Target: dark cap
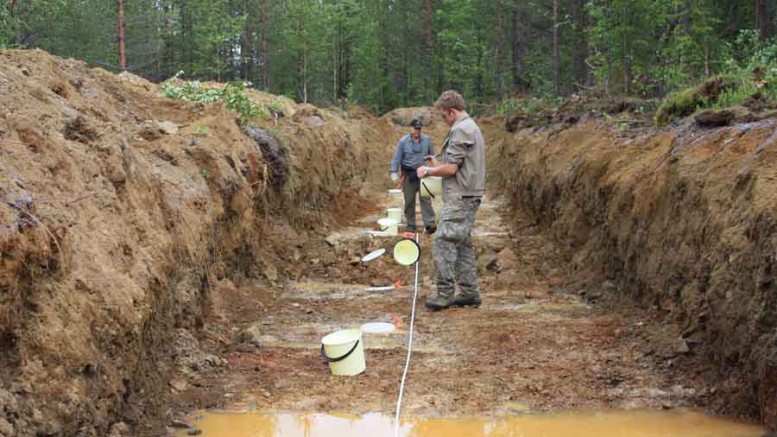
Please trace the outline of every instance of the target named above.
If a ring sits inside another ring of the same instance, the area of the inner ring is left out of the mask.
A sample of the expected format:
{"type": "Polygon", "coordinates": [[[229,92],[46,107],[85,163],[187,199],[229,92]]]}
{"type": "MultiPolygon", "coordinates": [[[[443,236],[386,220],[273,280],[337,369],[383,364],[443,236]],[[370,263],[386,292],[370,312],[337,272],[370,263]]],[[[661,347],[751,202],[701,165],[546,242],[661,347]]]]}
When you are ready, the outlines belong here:
{"type": "Polygon", "coordinates": [[[423,123],[418,119],[413,119],[410,124],[413,128],[417,129],[421,129],[423,127],[423,123]]]}

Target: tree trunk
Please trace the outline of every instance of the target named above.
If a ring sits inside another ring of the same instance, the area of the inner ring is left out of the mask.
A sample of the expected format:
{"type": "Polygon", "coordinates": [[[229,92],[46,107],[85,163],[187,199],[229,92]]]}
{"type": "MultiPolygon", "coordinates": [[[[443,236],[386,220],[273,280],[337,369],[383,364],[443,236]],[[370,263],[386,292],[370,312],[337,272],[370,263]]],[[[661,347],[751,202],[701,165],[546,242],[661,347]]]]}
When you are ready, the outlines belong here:
{"type": "Polygon", "coordinates": [[[497,32],[497,38],[495,50],[496,89],[496,93],[499,100],[503,100],[505,93],[505,87],[503,71],[504,65],[504,48],[505,44],[504,31],[504,0],[497,0],[496,8],[497,32]]]}
{"type": "Polygon", "coordinates": [[[755,26],[759,33],[759,38],[761,42],[764,42],[772,36],[772,20],[768,0],[755,0],[755,26]]]}
{"type": "Polygon", "coordinates": [[[260,39],[259,43],[261,52],[260,57],[261,81],[261,87],[265,90],[269,90],[270,86],[269,62],[270,58],[270,47],[268,33],[269,35],[269,0],[262,0],[261,6],[260,33],[260,39]]]}
{"type": "Polygon", "coordinates": [[[246,20],[244,37],[243,38],[241,50],[241,74],[244,81],[254,82],[254,51],[253,44],[254,40],[253,17],[248,9],[246,20]]]}
{"type": "Polygon", "coordinates": [[[553,17],[552,40],[552,75],[554,94],[556,96],[560,95],[560,77],[559,64],[560,66],[559,57],[559,41],[558,4],[558,0],[553,0],[553,17]]]}
{"type": "Polygon", "coordinates": [[[521,76],[523,68],[524,44],[525,44],[522,29],[520,22],[520,15],[515,5],[511,12],[511,33],[512,73],[513,91],[525,90],[524,82],[521,76]]]}
{"type": "Polygon", "coordinates": [[[118,47],[119,67],[121,71],[126,71],[125,41],[125,36],[124,29],[125,25],[124,20],[124,0],[118,0],[118,20],[117,25],[118,43],[118,47]]]}
{"type": "Polygon", "coordinates": [[[434,45],[434,0],[424,0],[424,7],[422,25],[421,60],[423,71],[423,93],[427,99],[434,99],[433,79],[434,74],[433,67],[433,61],[432,56],[434,45]]]}
{"type": "Polygon", "coordinates": [[[626,24],[622,33],[623,40],[624,64],[623,81],[624,93],[630,96],[631,89],[633,65],[632,56],[631,36],[626,29],[631,29],[631,11],[624,7],[621,11],[624,17],[624,23],[626,24]]]}
{"type": "Polygon", "coordinates": [[[588,68],[586,63],[586,59],[589,49],[586,35],[587,23],[584,7],[586,0],[571,0],[571,15],[574,26],[573,59],[572,73],[576,84],[579,89],[584,86],[588,85],[588,68]]]}

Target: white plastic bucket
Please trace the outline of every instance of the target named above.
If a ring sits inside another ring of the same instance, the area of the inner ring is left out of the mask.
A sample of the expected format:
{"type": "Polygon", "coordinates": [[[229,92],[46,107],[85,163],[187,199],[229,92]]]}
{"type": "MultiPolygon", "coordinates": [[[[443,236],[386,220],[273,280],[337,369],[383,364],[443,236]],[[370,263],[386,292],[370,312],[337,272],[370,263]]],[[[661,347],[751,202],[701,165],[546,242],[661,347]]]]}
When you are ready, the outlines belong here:
{"type": "Polygon", "coordinates": [[[400,222],[392,218],[386,217],[378,220],[378,223],[384,235],[398,235],[398,226],[400,222]]]}
{"type": "Polygon", "coordinates": [[[400,189],[389,189],[388,192],[390,197],[402,197],[403,195],[402,190],[400,189]]]}
{"type": "Polygon", "coordinates": [[[349,329],[335,332],[326,336],[322,340],[321,353],[322,357],[329,365],[330,370],[333,375],[353,376],[363,372],[366,368],[363,344],[362,339],[362,331],[359,329],[349,329]]]}
{"type": "Polygon", "coordinates": [[[402,209],[400,208],[387,208],[387,212],[388,218],[390,218],[394,220],[399,224],[402,220],[402,209]]]}
{"type": "Polygon", "coordinates": [[[442,182],[442,177],[430,176],[420,180],[420,193],[421,197],[433,197],[441,196],[443,191],[442,182]]]}

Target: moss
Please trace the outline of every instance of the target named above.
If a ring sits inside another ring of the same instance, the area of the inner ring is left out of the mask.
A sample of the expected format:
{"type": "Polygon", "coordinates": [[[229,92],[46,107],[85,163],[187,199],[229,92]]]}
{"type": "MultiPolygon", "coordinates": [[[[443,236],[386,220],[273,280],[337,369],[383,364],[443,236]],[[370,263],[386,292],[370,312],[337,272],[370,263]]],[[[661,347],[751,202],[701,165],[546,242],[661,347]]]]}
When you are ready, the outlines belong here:
{"type": "Polygon", "coordinates": [[[679,118],[682,118],[693,114],[696,110],[711,107],[716,103],[722,94],[729,90],[734,89],[739,85],[739,81],[735,78],[723,76],[715,76],[698,85],[673,94],[666,98],[656,111],[655,118],[656,123],[660,126],[664,126],[679,118]]]}

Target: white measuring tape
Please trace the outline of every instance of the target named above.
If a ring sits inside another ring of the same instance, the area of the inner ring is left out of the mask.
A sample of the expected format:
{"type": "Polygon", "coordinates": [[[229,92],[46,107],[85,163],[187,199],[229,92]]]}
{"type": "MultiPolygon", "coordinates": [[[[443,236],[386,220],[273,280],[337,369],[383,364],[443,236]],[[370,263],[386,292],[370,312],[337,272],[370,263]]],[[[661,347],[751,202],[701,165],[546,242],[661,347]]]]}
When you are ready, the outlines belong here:
{"type": "MultiPolygon", "coordinates": [[[[395,437],[400,437],[400,413],[406,379],[411,359],[414,328],[414,323],[417,297],[419,286],[418,288],[419,271],[420,257],[416,262],[415,271],[414,292],[412,302],[408,343],[406,362],[401,380],[396,410],[395,421],[395,437]]],[[[415,242],[419,245],[419,238],[417,233],[415,242]]]]}

